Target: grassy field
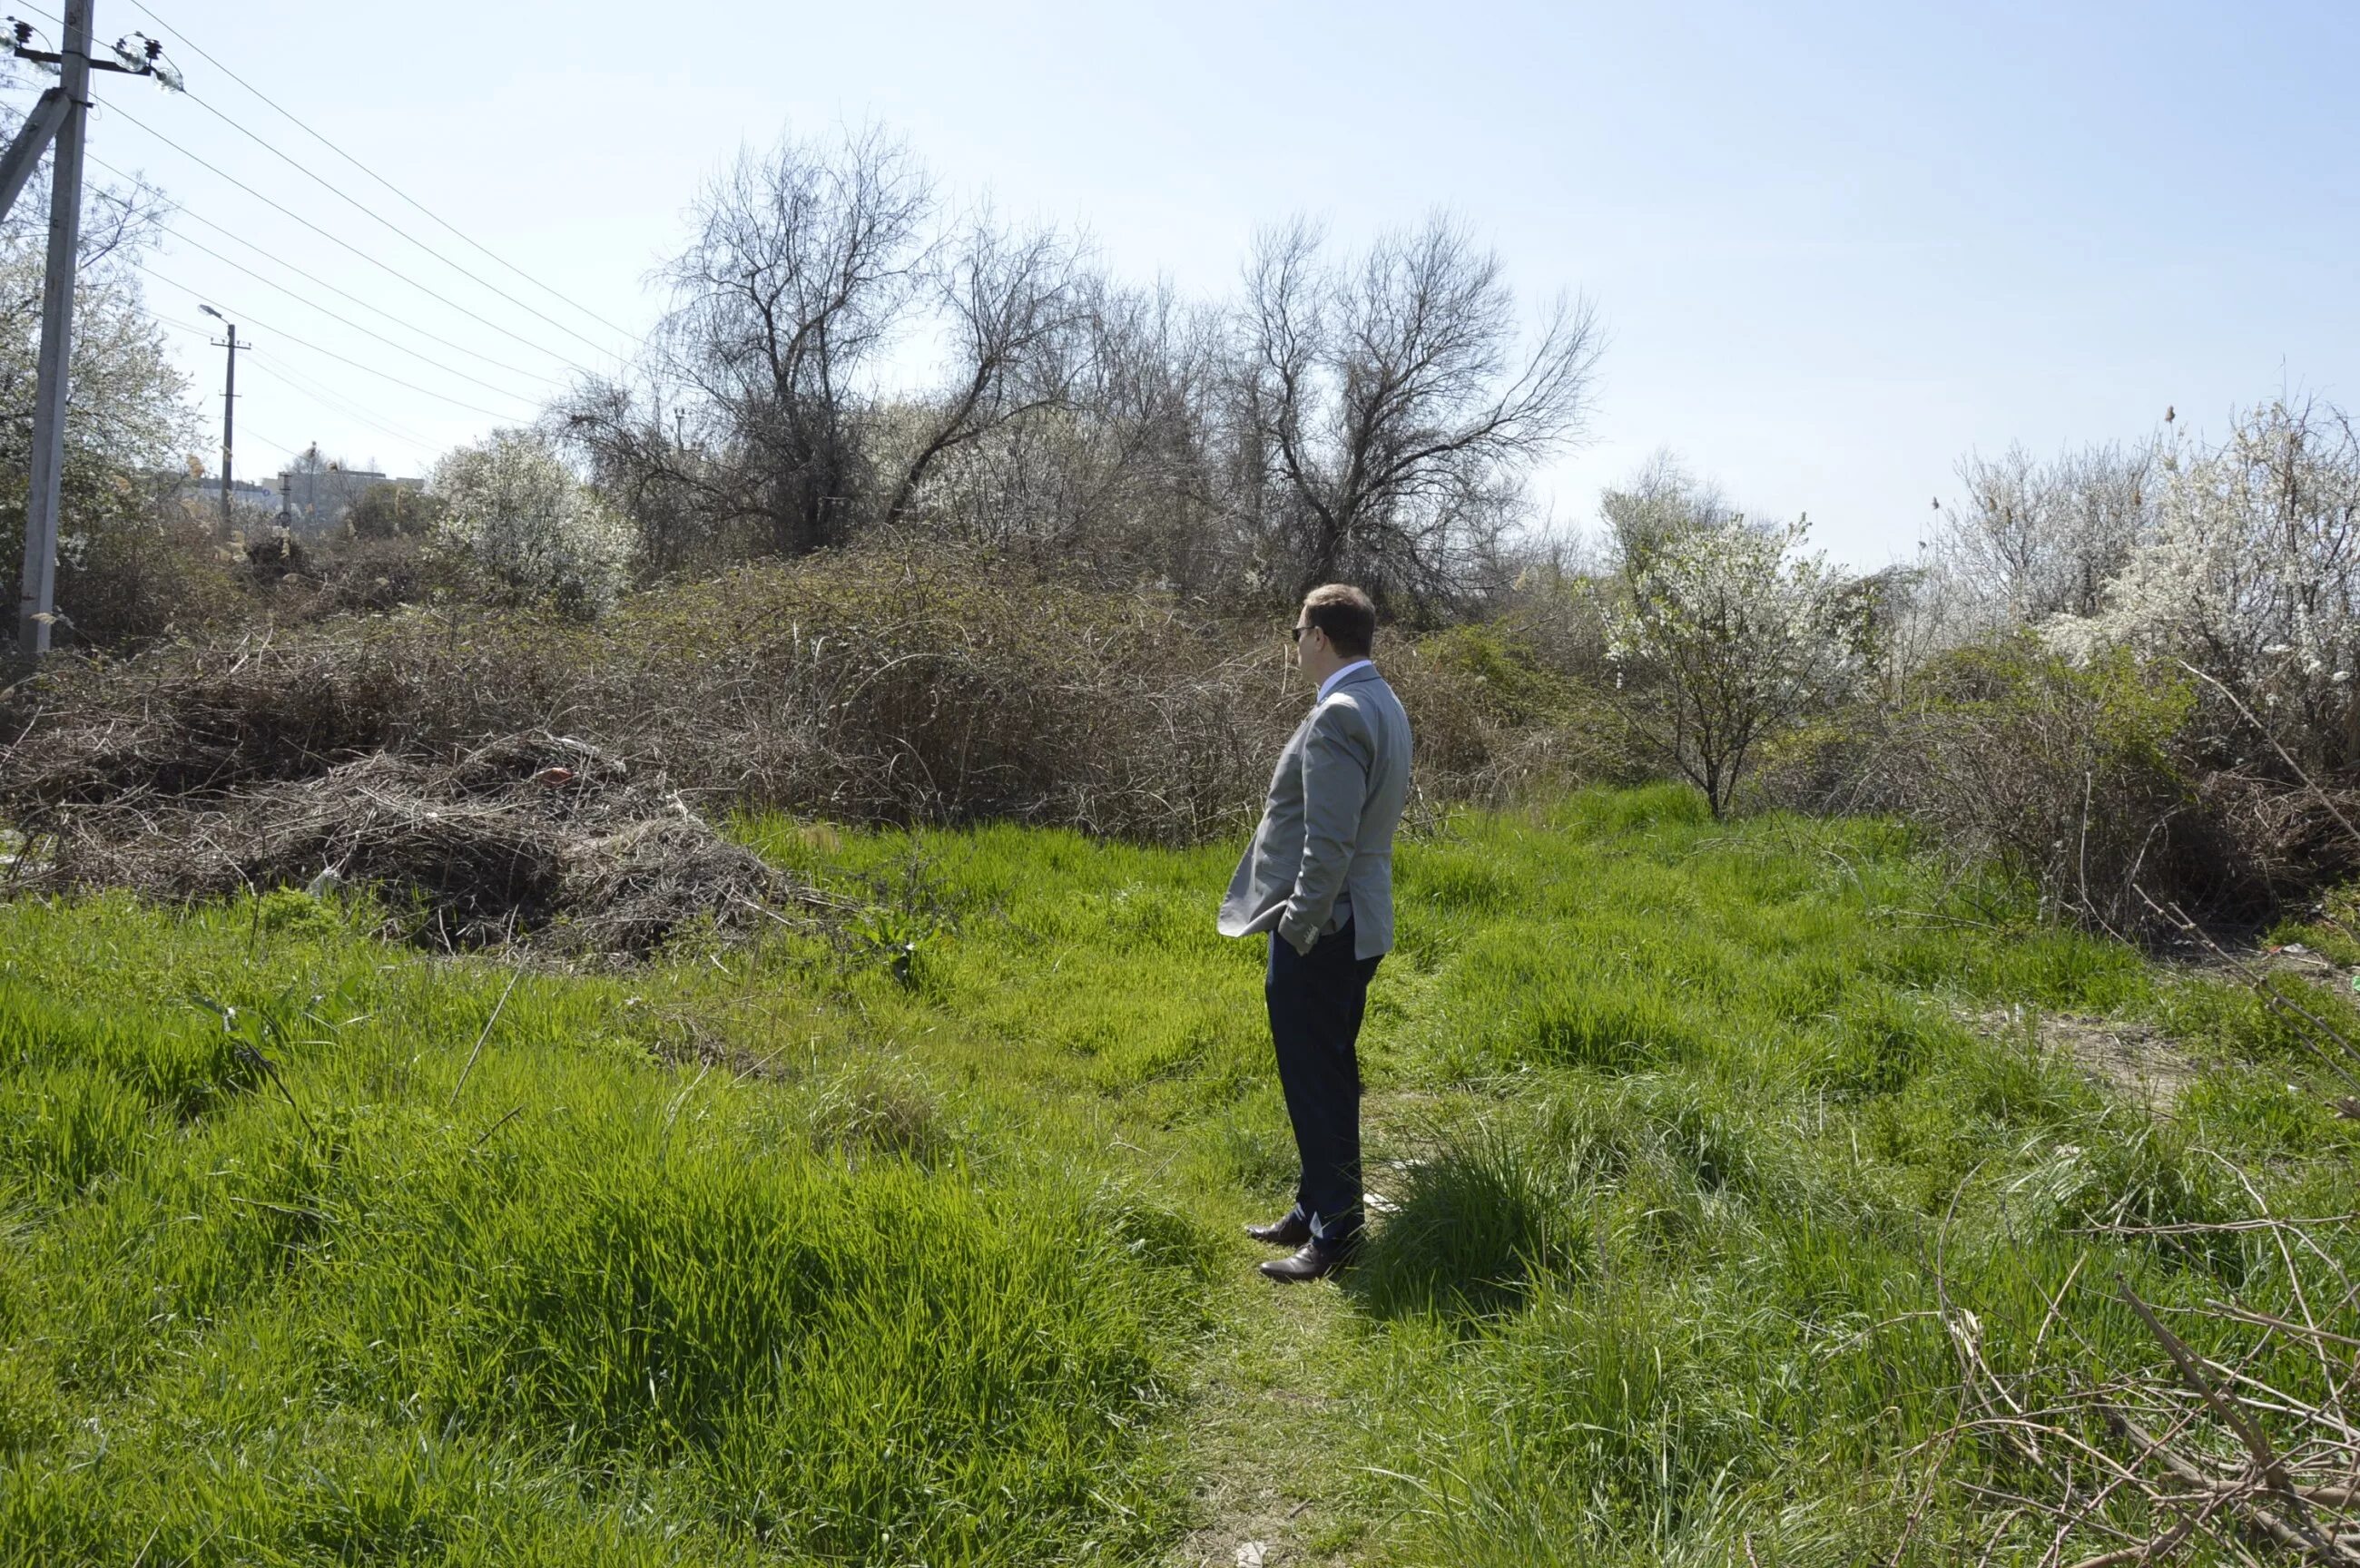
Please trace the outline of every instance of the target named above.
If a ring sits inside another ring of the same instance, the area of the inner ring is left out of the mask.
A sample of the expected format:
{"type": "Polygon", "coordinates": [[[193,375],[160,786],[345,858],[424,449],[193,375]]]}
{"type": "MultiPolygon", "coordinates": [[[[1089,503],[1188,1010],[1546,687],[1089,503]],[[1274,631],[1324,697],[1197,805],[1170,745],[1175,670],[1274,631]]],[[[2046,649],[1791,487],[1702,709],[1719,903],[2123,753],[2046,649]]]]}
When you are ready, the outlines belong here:
{"type": "MultiPolygon", "coordinates": [[[[1705,821],[1693,795],[1669,789],[1583,795],[1530,813],[1460,817],[1401,852],[1401,948],[1379,975],[1365,1045],[1377,1241],[1344,1285],[1280,1291],[1257,1279],[1237,1223],[1283,1207],[1293,1160],[1260,1010],[1260,951],[1211,931],[1231,851],[1154,852],[1039,831],[852,834],[771,819],[738,824],[742,839],[866,909],[850,935],[679,951],[657,968],[585,977],[432,958],[370,938],[368,911],[287,894],[182,913],[111,900],[0,909],[0,1563],[1218,1563],[1259,1541],[1268,1561],[1451,1564],[2037,1560],[2054,1527],[1992,1497],[2027,1485],[2004,1443],[1960,1433],[1961,1357],[1940,1311],[1971,1312],[1984,1362],[2117,1369],[2159,1359],[2116,1281],[2167,1307],[2223,1293],[2286,1311],[2291,1282],[2269,1236],[2118,1229],[2355,1208],[2360,1124],[2337,1118],[2312,1059],[2247,989],[2034,923],[2007,888],[1949,877],[1887,823],[1705,821]],[[2169,1105],[2073,1040],[2158,1040],[2169,1105]]],[[[2291,1352],[2256,1373],[2290,1386],[2322,1375],[2291,1352]]],[[[2349,1008],[2327,985],[2283,979],[2320,1008],[2349,1008]]]]}

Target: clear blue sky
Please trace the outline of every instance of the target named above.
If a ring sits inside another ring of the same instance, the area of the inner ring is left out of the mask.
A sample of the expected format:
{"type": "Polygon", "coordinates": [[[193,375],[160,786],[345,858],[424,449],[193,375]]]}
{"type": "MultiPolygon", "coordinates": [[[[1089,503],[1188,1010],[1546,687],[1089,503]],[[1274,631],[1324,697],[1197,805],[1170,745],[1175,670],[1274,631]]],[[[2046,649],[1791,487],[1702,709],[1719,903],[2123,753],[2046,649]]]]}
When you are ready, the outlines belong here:
{"type": "MultiPolygon", "coordinates": [[[[1073,4],[638,6],[417,2],[401,7],[160,0],[162,30],[134,0],[97,0],[99,35],[176,29],[476,240],[617,324],[641,330],[658,309],[644,275],[678,238],[694,186],[742,143],[874,119],[905,135],[954,192],[1087,228],[1115,269],[1208,293],[1229,289],[1255,227],[1307,210],[1348,241],[1447,205],[1492,240],[1527,296],[1572,288],[1591,296],[1610,333],[1590,440],[1542,476],[1559,517],[1587,525],[1599,490],[1667,447],[1758,512],[1810,515],[1821,543],[1863,566],[1907,555],[1961,452],[2137,437],[2171,404],[2201,430],[2285,388],[2360,402],[2360,5],[1720,5],[1073,4]]],[[[190,48],[172,49],[196,95],[609,352],[607,356],[438,266],[196,105],[120,78],[102,82],[93,153],[152,178],[189,209],[355,295],[514,368],[464,358],[297,281],[187,219],[180,232],[485,381],[530,394],[562,367],[548,348],[606,365],[623,340],[465,249],[290,125],[190,48]],[[406,289],[157,142],[128,115],[542,349],[526,346],[406,289]]],[[[155,268],[239,316],[258,352],[241,370],[241,470],[276,470],[282,441],[410,472],[494,421],[291,343],[290,335],[489,410],[530,409],[355,332],[174,240],[155,268]]],[[[199,387],[219,389],[220,354],[189,332],[178,341],[199,387]]],[[[202,322],[190,296],[158,283],[151,302],[174,321],[202,322]]]]}

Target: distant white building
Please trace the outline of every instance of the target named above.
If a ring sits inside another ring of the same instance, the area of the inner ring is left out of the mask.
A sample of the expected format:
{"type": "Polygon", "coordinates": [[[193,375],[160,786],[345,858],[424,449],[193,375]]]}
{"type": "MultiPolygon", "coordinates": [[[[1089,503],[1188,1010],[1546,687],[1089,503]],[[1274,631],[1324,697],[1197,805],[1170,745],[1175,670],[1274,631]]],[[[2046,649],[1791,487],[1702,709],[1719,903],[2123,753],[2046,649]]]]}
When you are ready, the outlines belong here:
{"type": "MultiPolygon", "coordinates": [[[[275,482],[268,484],[238,479],[231,484],[229,496],[234,511],[243,514],[261,513],[275,517],[280,509],[280,493],[275,482]]],[[[181,478],[179,493],[184,499],[202,508],[217,511],[221,502],[222,485],[218,475],[181,478]]]]}
{"type": "Polygon", "coordinates": [[[308,450],[277,475],[276,511],[279,523],[300,537],[318,538],[340,530],[353,508],[373,486],[390,483],[407,489],[422,490],[425,481],[414,477],[393,478],[372,466],[357,466],[322,457],[316,446],[308,450]]]}

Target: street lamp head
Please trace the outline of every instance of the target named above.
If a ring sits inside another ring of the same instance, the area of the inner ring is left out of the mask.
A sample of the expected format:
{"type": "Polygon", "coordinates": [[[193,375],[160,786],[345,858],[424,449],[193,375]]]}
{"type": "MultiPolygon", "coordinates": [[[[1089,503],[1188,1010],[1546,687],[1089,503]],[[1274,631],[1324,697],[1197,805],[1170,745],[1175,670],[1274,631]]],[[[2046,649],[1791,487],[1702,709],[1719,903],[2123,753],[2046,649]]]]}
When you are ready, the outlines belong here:
{"type": "Polygon", "coordinates": [[[202,312],[225,321],[225,317],[219,310],[208,304],[200,303],[199,309],[202,312]]]}

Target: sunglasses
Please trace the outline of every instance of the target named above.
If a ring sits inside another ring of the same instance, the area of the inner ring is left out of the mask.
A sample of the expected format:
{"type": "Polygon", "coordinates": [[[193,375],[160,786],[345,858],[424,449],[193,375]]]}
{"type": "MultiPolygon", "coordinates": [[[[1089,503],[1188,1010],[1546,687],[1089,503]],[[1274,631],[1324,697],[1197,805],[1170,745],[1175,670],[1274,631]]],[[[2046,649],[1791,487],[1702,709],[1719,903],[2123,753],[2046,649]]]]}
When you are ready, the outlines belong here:
{"type": "Polygon", "coordinates": [[[1316,627],[1298,624],[1290,628],[1290,641],[1298,646],[1304,634],[1307,630],[1317,629],[1316,627]]]}

